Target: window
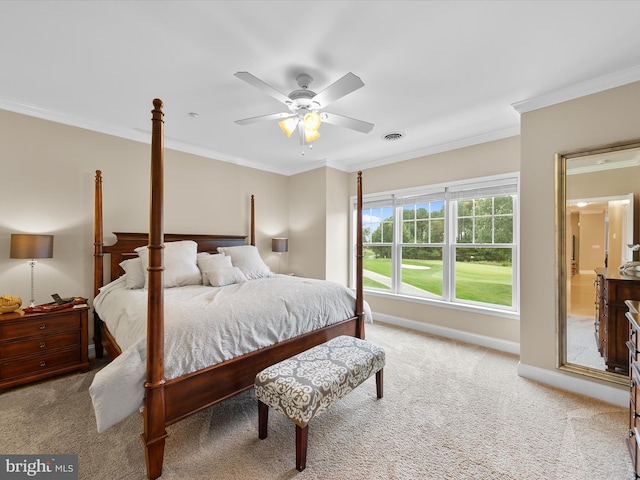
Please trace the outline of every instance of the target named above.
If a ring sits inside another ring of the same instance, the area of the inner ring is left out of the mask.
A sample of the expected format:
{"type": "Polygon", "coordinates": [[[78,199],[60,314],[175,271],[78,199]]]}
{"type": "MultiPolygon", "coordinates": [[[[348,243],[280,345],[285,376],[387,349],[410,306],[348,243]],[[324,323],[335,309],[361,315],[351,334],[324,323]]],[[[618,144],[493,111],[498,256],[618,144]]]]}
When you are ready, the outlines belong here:
{"type": "Polygon", "coordinates": [[[380,290],[391,291],[391,255],[393,243],[394,220],[394,209],[392,200],[383,199],[378,201],[368,201],[366,208],[363,204],[363,245],[367,244],[367,275],[363,277],[363,286],[380,290]]]}
{"type": "Polygon", "coordinates": [[[411,297],[424,300],[511,311],[518,310],[517,268],[517,212],[518,176],[511,175],[388,193],[374,197],[365,196],[363,200],[363,252],[364,286],[368,291],[411,297]]]}

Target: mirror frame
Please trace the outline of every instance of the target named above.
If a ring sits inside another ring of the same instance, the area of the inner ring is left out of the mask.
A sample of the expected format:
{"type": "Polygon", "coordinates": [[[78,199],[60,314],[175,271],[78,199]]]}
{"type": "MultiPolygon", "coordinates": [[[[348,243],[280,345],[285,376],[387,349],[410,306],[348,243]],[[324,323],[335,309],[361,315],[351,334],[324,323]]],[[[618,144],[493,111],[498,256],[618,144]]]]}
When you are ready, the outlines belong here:
{"type": "Polygon", "coordinates": [[[621,374],[599,370],[594,368],[567,362],[567,294],[566,283],[567,279],[565,238],[566,234],[566,183],[567,175],[566,170],[567,160],[594,155],[636,148],[640,148],[640,139],[621,142],[563,153],[556,153],[555,158],[555,219],[556,241],[556,308],[557,348],[557,368],[561,370],[590,377],[601,380],[623,385],[628,385],[629,377],[621,374]]]}

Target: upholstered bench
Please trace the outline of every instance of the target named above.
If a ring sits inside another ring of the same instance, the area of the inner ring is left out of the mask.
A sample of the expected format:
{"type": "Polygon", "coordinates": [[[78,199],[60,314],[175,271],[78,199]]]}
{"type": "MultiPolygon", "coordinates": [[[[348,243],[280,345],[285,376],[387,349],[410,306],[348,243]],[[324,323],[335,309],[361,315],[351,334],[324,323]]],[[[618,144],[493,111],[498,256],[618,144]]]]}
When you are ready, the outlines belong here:
{"type": "Polygon", "coordinates": [[[270,406],[280,412],[296,424],[296,469],[302,471],[306,466],[306,460],[308,436],[308,423],[366,380],[376,372],[377,398],[383,398],[383,368],[385,364],[385,353],[382,348],[368,341],[348,336],[340,336],[265,369],[256,375],[255,392],[258,402],[259,439],[267,438],[268,411],[270,406]]]}

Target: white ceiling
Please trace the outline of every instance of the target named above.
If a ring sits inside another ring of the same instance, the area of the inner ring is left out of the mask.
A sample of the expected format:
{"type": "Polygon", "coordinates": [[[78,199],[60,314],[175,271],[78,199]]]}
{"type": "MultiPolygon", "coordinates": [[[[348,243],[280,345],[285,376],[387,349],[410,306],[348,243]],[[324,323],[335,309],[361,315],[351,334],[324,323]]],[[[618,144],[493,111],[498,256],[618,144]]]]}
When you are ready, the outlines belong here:
{"type": "Polygon", "coordinates": [[[165,146],[283,174],[291,174],[326,165],[348,172],[519,134],[519,113],[640,79],[640,1],[213,1],[4,1],[0,2],[0,108],[141,141],[149,142],[151,99],[160,97],[165,103],[165,146]],[[285,94],[297,88],[295,76],[303,72],[315,77],[311,89],[318,92],[350,71],[361,78],[366,85],[332,104],[328,111],[376,124],[368,135],[327,124],[321,126],[321,137],[302,157],[298,139],[285,137],[276,122],[239,126],[233,120],[286,111],[280,102],[233,76],[236,71],[248,71],[285,94]],[[388,143],[380,138],[390,132],[402,132],[406,138],[388,143]]]}

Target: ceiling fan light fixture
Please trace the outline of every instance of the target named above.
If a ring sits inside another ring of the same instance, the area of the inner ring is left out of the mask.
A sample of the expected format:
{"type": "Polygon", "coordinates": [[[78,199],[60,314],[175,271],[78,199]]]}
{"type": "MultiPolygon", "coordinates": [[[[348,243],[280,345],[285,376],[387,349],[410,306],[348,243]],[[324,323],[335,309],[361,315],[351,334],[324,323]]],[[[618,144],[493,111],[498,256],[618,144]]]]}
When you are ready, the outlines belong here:
{"type": "Polygon", "coordinates": [[[320,137],[319,128],[323,122],[365,133],[369,133],[374,125],[364,121],[322,111],[326,107],[337,100],[364,86],[362,80],[351,72],[348,73],[318,93],[309,90],[309,84],[314,80],[309,74],[300,74],[295,78],[300,88],[286,95],[248,72],[244,71],[233,74],[238,78],[263,91],[288,107],[289,113],[278,113],[259,116],[235,121],[238,125],[246,125],[264,121],[278,120],[279,126],[289,139],[297,129],[301,145],[309,144],[320,137]]]}
{"type": "Polygon", "coordinates": [[[297,117],[290,117],[283,120],[278,123],[283,132],[288,136],[286,137],[291,137],[292,133],[296,130],[299,120],[297,117]]]}
{"type": "Polygon", "coordinates": [[[321,124],[321,115],[316,112],[308,112],[304,117],[304,126],[306,131],[310,130],[313,131],[317,131],[321,124]]]}
{"type": "Polygon", "coordinates": [[[305,140],[308,144],[314,141],[320,137],[320,132],[317,130],[309,130],[305,129],[305,140]]]}

